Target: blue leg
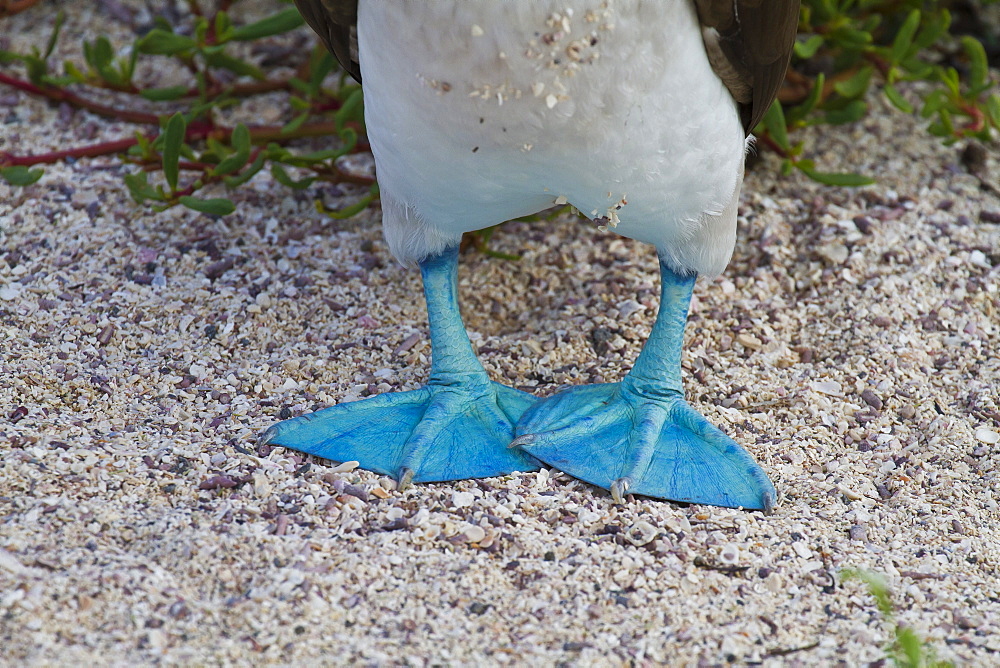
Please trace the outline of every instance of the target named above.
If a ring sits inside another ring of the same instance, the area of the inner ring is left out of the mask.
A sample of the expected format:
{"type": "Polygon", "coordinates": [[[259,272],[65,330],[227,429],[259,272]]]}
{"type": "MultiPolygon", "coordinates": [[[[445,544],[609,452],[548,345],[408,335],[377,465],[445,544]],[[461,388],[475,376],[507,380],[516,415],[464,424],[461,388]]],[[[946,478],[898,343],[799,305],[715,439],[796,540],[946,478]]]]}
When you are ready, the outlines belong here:
{"type": "Polygon", "coordinates": [[[463,325],[457,301],[457,276],[458,248],[453,248],[420,263],[429,320],[432,351],[431,375],[428,384],[418,390],[386,394],[356,402],[341,404],[273,425],[260,437],[263,442],[284,446],[336,461],[358,461],[362,468],[397,477],[403,489],[411,482],[431,482],[495,476],[518,471],[538,470],[538,463],[530,455],[509,447],[517,420],[535,400],[531,395],[490,381],[474,352],[463,325]]]}
{"type": "Polygon", "coordinates": [[[580,479],[610,490],[617,502],[628,492],[665,499],[730,507],[771,510],[775,502],[775,487],[748,453],[685,402],[681,380],[681,353],[684,329],[695,276],[680,276],[661,261],[661,305],[654,327],[633,368],[621,382],[570,388],[536,403],[528,409],[517,426],[518,437],[512,444],[542,461],[580,479]]]}

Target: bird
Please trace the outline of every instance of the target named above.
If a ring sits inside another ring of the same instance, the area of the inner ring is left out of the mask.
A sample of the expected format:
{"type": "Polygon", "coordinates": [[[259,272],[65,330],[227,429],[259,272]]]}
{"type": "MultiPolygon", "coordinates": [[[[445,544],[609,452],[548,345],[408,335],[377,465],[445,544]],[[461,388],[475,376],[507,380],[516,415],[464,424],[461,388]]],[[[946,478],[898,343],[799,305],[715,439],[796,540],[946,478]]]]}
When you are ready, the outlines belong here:
{"type": "Polygon", "coordinates": [[[684,329],[697,275],[717,276],[727,266],[735,246],[738,205],[751,133],[774,101],[790,59],[798,24],[799,0],[507,0],[499,3],[462,0],[294,0],[304,18],[350,75],[362,83],[366,124],[380,189],[384,236],[391,253],[404,265],[420,269],[428,314],[431,355],[429,379],[422,388],[343,403],[271,425],[260,440],[395,477],[401,490],[415,483],[492,477],[549,466],[608,491],[621,504],[627,495],[770,512],[776,504],[776,488],[754,457],[686,402],[680,369],[684,329]],[[472,348],[459,310],[457,287],[458,245],[463,234],[568,203],[593,221],[581,224],[582,235],[607,230],[655,246],[660,270],[660,304],[652,330],[632,367],[619,382],[571,386],[542,399],[491,380],[472,348]]]}

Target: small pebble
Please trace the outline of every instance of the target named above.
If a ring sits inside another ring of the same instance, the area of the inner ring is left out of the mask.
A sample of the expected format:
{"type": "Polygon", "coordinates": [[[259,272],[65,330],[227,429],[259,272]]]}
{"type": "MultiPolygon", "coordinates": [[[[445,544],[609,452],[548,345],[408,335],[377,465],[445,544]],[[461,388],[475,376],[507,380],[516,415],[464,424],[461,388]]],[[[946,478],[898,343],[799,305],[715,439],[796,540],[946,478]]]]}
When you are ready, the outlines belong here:
{"type": "Polygon", "coordinates": [[[758,350],[763,346],[761,340],[749,334],[741,333],[736,337],[736,341],[746,348],[753,350],[758,350]]]}
{"type": "Polygon", "coordinates": [[[357,498],[364,502],[368,502],[370,498],[369,492],[363,487],[351,484],[346,484],[343,489],[343,493],[357,498]]]}
{"type": "Polygon", "coordinates": [[[883,406],[882,399],[869,389],[867,389],[861,392],[861,397],[866,404],[877,410],[881,410],[883,406]]]}

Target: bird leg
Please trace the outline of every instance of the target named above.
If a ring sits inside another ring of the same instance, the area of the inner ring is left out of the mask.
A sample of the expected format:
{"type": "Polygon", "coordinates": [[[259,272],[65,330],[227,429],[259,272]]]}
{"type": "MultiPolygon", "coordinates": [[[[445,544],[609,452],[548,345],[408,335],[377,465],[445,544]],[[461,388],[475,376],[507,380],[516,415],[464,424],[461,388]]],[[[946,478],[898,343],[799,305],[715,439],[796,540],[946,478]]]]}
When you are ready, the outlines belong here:
{"type": "Polygon", "coordinates": [[[490,381],[467,336],[458,306],[457,283],[458,247],[430,257],[420,264],[429,322],[432,356],[429,383],[417,390],[387,394],[335,406],[275,424],[263,433],[260,441],[287,447],[337,461],[358,461],[362,468],[397,477],[401,489],[412,483],[486,477],[539,469],[536,460],[525,452],[508,449],[517,420],[535,400],[531,395],[490,381]]]}
{"type": "Polygon", "coordinates": [[[720,506],[770,510],[775,502],[776,490],[762,469],[744,449],[704,418],[684,401],[680,366],[684,328],[696,276],[678,274],[661,260],[661,303],[653,329],[632,370],[618,383],[573,387],[536,402],[518,422],[512,448],[524,450],[541,461],[585,481],[609,489],[617,503],[629,492],[659,498],[720,506]]]}

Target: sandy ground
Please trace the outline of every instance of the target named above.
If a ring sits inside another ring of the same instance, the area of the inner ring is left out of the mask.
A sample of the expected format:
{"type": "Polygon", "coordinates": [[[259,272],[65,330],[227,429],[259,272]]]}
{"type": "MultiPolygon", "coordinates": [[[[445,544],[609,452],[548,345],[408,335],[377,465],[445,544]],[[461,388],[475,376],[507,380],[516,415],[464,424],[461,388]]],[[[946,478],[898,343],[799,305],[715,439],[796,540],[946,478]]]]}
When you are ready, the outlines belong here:
{"type": "MultiPolygon", "coordinates": [[[[776,159],[767,156],[747,178],[735,259],[722,278],[699,281],[687,334],[685,366],[688,399],[758,457],[781,491],[774,515],[636,499],[617,507],[606,492],[552,471],[394,491],[392,480],[277,448],[256,448],[255,435],[278,418],[370,394],[416,387],[426,379],[429,350],[418,276],[393,262],[380,238],[377,209],[344,223],[315,213],[313,198],[339,203],[325,186],[292,195],[264,174],[236,194],[238,212],[220,221],[179,209],[157,214],[136,208],[124,191],[121,169],[102,159],[52,166],[34,187],[0,189],[0,663],[7,665],[244,664],[578,664],[860,663],[879,660],[891,631],[862,585],[839,579],[841,568],[863,568],[885,574],[902,622],[926,637],[942,657],[972,666],[1000,662],[1000,512],[998,508],[1000,201],[962,167],[959,154],[875,100],[873,116],[860,124],[808,133],[821,168],[874,174],[879,184],[859,190],[824,188],[795,175],[778,179],[776,159]]],[[[543,396],[564,385],[617,379],[629,367],[648,332],[656,307],[656,259],[650,249],[568,218],[545,223],[511,223],[494,237],[495,249],[522,255],[516,263],[469,252],[462,257],[461,296],[472,339],[492,377],[543,396]]],[[[131,133],[131,128],[3,90],[2,152],[37,152],[131,133]]],[[[7,21],[10,46],[42,41],[47,14],[34,10],[7,21]]],[[[68,33],[116,28],[112,19],[87,5],[70,14],[68,33]]]]}

